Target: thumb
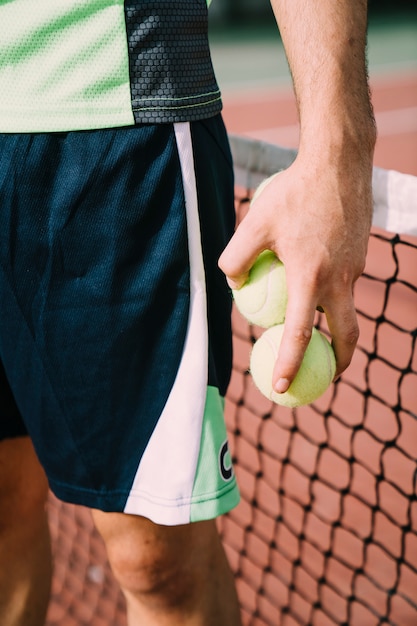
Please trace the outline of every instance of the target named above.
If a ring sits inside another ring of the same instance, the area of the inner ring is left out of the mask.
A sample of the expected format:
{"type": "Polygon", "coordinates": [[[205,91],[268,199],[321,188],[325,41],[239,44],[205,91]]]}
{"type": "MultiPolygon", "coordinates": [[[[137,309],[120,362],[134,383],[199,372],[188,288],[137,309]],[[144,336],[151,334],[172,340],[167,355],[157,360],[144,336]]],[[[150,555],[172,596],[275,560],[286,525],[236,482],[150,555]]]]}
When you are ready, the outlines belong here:
{"type": "Polygon", "coordinates": [[[258,202],[262,193],[281,172],[278,172],[263,181],[258,187],[250,203],[249,211],[239,225],[229,243],[223,252],[219,259],[219,267],[225,273],[229,286],[233,289],[239,289],[246,282],[250,270],[260,253],[266,249],[275,249],[267,243],[270,236],[268,227],[271,221],[265,221],[265,217],[260,220],[260,209],[254,210],[254,203],[258,202]]]}
{"type": "Polygon", "coordinates": [[[259,255],[266,247],[261,242],[261,238],[257,236],[257,232],[255,220],[250,219],[250,211],[240,224],[221,255],[218,262],[220,268],[226,276],[230,289],[238,289],[243,286],[247,279],[251,268],[259,255]]]}

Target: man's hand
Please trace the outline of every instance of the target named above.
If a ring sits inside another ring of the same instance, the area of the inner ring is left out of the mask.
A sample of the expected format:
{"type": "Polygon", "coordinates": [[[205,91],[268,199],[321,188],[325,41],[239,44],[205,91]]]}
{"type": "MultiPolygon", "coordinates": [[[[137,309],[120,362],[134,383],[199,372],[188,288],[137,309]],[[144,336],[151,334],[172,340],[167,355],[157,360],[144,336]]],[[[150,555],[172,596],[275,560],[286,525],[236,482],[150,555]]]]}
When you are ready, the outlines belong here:
{"type": "Polygon", "coordinates": [[[278,23],[292,74],[300,121],[300,144],[296,161],[269,184],[255,201],[218,262],[233,287],[241,286],[258,254],[265,249],[272,249],[285,264],[288,293],[288,303],[284,334],[273,377],[274,388],[279,392],[286,391],[300,365],[311,335],[316,308],[321,306],[326,315],[337,360],[337,376],[349,365],[358,337],[358,327],[353,300],[353,286],[364,267],[372,213],[371,180],[375,130],[368,88],[365,56],[367,13],[367,0],[270,0],[278,23]]]}
{"type": "Polygon", "coordinates": [[[273,250],[285,265],[288,295],[285,331],[273,377],[274,387],[279,392],[285,392],[298,370],[311,335],[316,308],[320,306],[325,312],[337,360],[337,375],[349,365],[358,337],[358,328],[353,300],[353,286],[364,267],[370,226],[371,206],[371,193],[368,172],[357,171],[354,177],[349,169],[336,172],[322,171],[311,162],[304,163],[301,155],[289,169],[276,176],[259,195],[220,258],[219,265],[228,277],[229,284],[232,288],[243,286],[250,268],[260,252],[265,249],[273,250]]]}

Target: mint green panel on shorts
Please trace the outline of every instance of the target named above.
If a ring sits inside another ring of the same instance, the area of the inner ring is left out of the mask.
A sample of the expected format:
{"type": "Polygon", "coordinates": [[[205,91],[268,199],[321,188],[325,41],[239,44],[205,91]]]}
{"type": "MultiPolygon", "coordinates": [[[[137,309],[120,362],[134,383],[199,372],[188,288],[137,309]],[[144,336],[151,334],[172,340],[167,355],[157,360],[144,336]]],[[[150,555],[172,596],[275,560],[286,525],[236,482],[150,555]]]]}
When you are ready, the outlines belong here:
{"type": "MultiPolygon", "coordinates": [[[[175,525],[215,518],[229,511],[239,503],[240,495],[229,452],[223,411],[224,401],[217,388],[208,386],[205,401],[203,395],[201,405],[202,415],[192,416],[187,407],[188,400],[182,395],[185,404],[181,407],[181,391],[178,396],[174,390],[172,401],[177,419],[173,420],[171,409],[161,416],[142,459],[125,508],[126,513],[142,515],[164,525],[175,525]]],[[[196,397],[191,402],[195,406],[196,397]]]]}
{"type": "Polygon", "coordinates": [[[12,0],[7,3],[0,2],[0,95],[0,132],[32,132],[114,127],[133,124],[124,7],[124,0],[93,0],[78,2],[71,0],[12,0]]]}
{"type": "Polygon", "coordinates": [[[200,451],[191,502],[190,521],[198,521],[213,518],[234,508],[239,503],[239,495],[229,450],[224,419],[224,400],[219,394],[218,389],[208,386],[202,430],[200,451]]]}

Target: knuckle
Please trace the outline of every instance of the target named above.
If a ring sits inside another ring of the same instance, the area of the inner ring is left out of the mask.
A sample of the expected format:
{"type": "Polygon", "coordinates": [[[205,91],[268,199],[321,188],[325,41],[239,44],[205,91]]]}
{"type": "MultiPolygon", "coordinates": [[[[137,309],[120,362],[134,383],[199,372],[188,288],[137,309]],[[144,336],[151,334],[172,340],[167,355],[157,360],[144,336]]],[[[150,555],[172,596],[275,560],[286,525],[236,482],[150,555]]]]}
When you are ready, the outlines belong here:
{"type": "Polygon", "coordinates": [[[312,334],[312,329],[305,326],[301,326],[294,329],[293,334],[293,338],[296,345],[303,348],[307,346],[311,338],[312,334]]]}
{"type": "Polygon", "coordinates": [[[345,339],[345,343],[349,346],[355,347],[354,346],[356,345],[359,338],[359,328],[357,324],[353,324],[348,328],[346,330],[345,339]]]}
{"type": "Polygon", "coordinates": [[[283,367],[285,377],[293,379],[299,368],[312,335],[312,329],[305,327],[298,327],[289,332],[287,336],[286,348],[281,355],[285,364],[283,367]]]}
{"type": "Polygon", "coordinates": [[[357,324],[352,324],[347,329],[346,327],[343,336],[339,337],[339,341],[336,342],[336,347],[339,346],[336,352],[337,360],[337,370],[336,375],[339,376],[351,363],[359,337],[359,328],[357,324]]]}
{"type": "Polygon", "coordinates": [[[221,270],[227,276],[231,277],[235,275],[235,264],[233,260],[234,256],[226,249],[221,256],[218,261],[218,265],[221,270]]]}
{"type": "Polygon", "coordinates": [[[354,348],[359,338],[360,331],[358,322],[353,304],[353,302],[350,302],[345,311],[341,313],[341,318],[343,326],[340,327],[341,333],[341,339],[346,346],[354,348]]]}

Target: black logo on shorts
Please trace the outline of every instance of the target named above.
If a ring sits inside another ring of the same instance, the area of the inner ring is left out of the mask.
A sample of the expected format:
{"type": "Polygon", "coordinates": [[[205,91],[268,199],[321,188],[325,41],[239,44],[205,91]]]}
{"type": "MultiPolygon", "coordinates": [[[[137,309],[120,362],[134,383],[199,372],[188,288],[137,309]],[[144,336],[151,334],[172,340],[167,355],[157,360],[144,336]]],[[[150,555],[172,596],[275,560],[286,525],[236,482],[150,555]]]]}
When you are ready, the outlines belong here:
{"type": "Polygon", "coordinates": [[[225,481],[229,481],[233,475],[233,468],[231,462],[227,465],[225,460],[228,453],[229,452],[228,441],[225,441],[221,448],[219,456],[219,461],[220,471],[222,476],[225,481]]]}

